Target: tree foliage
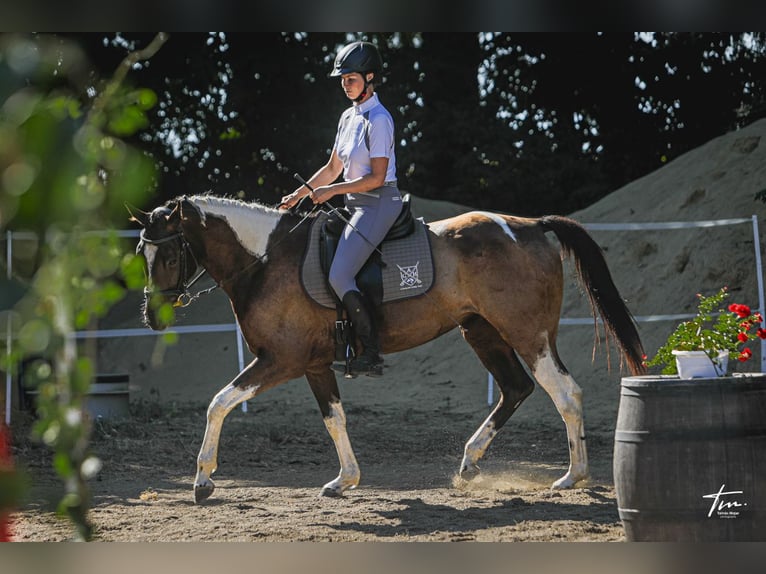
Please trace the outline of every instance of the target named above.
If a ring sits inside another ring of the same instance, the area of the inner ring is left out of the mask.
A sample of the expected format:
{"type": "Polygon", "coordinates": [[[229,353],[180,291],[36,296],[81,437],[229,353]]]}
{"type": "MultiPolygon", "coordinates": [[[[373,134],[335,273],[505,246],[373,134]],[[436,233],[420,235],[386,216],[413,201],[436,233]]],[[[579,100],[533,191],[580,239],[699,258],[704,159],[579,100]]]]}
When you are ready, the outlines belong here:
{"type": "MultiPolygon", "coordinates": [[[[142,84],[155,90],[159,99],[139,143],[160,162],[159,199],[209,190],[273,202],[295,187],[292,173],[310,174],[326,160],[334,138],[337,119],[348,103],[334,79],[327,78],[336,50],[350,40],[361,38],[378,43],[386,64],[385,80],[377,91],[394,116],[397,132],[400,187],[417,195],[521,214],[565,213],[577,210],[711,138],[764,117],[763,34],[677,33],[253,33],[174,34],[160,56],[134,72],[142,84]]],[[[143,35],[78,35],[107,70],[143,35]]]]}
{"type": "MultiPolygon", "coordinates": [[[[87,59],[78,44],[45,35],[3,37],[0,46],[0,168],[0,229],[31,231],[32,241],[16,252],[17,281],[24,283],[23,297],[2,311],[3,326],[12,325],[12,348],[3,348],[2,369],[11,370],[26,360],[29,380],[35,380],[37,418],[34,435],[52,449],[52,464],[65,486],[58,510],[71,518],[77,537],[88,541],[93,533],[87,514],[90,505],[87,481],[99,471],[100,461],[88,451],[91,422],[85,410],[86,397],[94,374],[93,360],[76,345],[75,332],[86,327],[125,295],[127,288],[143,284],[142,267],[120,240],[112,223],[126,220],[124,201],[141,202],[151,187],[155,167],[151,157],[122,140],[149,125],[146,113],[156,101],[152,91],[132,87],[124,80],[134,63],[151,57],[166,39],[160,34],[143,50],[130,53],[105,82],[87,73],[87,59]]],[[[3,278],[3,292],[10,282],[3,278]]]]}

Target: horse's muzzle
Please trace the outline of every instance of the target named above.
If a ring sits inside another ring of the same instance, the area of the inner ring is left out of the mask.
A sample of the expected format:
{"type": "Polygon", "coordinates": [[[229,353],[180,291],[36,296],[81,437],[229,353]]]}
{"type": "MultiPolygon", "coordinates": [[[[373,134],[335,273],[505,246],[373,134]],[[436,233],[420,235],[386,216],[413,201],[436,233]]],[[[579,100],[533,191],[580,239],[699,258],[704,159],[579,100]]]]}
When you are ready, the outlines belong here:
{"type": "Polygon", "coordinates": [[[165,291],[157,292],[144,289],[143,315],[145,324],[154,331],[163,331],[175,322],[175,316],[174,307],[184,306],[177,292],[171,292],[165,291]]]}

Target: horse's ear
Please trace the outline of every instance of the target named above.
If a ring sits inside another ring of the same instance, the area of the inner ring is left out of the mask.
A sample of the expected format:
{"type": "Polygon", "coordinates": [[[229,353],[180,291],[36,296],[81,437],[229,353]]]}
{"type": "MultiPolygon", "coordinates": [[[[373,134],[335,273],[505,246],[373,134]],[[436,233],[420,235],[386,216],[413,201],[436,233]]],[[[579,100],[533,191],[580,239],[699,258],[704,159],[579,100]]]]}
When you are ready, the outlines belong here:
{"type": "Polygon", "coordinates": [[[184,196],[179,200],[178,205],[180,212],[181,220],[185,222],[190,222],[198,223],[202,221],[202,214],[198,207],[187,198],[184,196]]]}
{"type": "Polygon", "coordinates": [[[143,211],[125,202],[125,206],[127,210],[130,215],[129,221],[138,222],[141,226],[146,227],[149,221],[149,213],[143,211]]]}

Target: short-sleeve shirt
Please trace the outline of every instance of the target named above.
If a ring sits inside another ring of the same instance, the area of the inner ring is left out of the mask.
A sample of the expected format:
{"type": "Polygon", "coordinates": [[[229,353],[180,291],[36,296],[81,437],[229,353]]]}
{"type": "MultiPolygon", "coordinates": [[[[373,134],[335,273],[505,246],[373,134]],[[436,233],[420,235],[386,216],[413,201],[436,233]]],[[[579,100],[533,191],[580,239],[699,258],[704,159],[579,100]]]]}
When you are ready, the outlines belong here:
{"type": "Polygon", "coordinates": [[[370,158],[385,157],[389,159],[385,182],[396,182],[396,170],[393,117],[380,102],[376,93],[371,98],[359,105],[352,106],[344,111],[339,121],[334,147],[343,164],[343,177],[346,182],[372,173],[370,158]]]}

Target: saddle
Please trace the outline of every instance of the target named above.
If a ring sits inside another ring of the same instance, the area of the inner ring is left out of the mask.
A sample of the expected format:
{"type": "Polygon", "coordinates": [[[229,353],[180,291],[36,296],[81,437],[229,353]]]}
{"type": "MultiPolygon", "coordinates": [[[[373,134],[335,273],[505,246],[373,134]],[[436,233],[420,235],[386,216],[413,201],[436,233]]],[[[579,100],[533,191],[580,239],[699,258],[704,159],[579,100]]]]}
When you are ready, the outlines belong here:
{"type": "MultiPolygon", "coordinates": [[[[378,248],[382,255],[375,250],[356,277],[357,285],[377,310],[384,303],[420,295],[428,291],[434,282],[434,268],[427,227],[422,218],[413,218],[410,207],[410,198],[408,194],[403,197],[403,205],[401,213],[378,248]]],[[[315,219],[310,230],[301,270],[301,283],[308,295],[321,306],[336,309],[337,314],[336,329],[336,358],[340,359],[340,349],[347,346],[347,321],[343,319],[343,306],[329,284],[328,279],[329,270],[338,245],[340,236],[346,224],[337,216],[323,213],[315,219]]],[[[342,216],[349,220],[348,214],[341,211],[342,216]]]]}

